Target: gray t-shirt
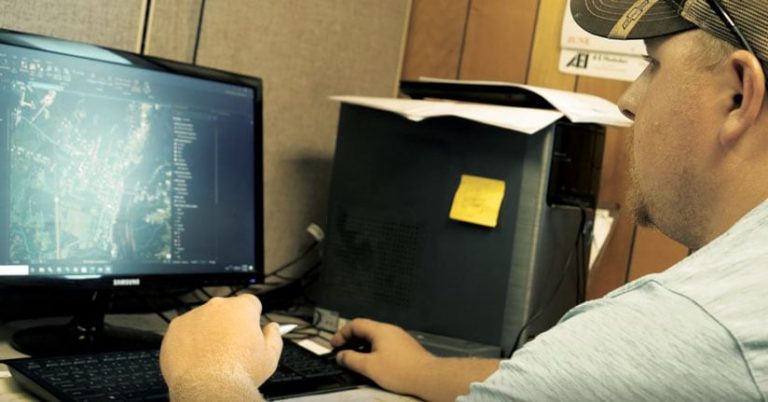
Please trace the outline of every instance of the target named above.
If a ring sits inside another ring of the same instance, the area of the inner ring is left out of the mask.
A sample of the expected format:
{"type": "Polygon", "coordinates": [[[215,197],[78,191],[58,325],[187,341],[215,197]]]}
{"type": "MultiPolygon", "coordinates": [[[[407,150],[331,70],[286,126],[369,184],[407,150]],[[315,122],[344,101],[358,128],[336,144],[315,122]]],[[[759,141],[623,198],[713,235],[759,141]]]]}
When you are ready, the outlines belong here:
{"type": "Polygon", "coordinates": [[[708,401],[768,401],[768,202],[764,202],[717,239],[663,273],[645,276],[597,300],[585,303],[569,311],[558,324],[520,349],[484,382],[472,384],[469,395],[458,398],[461,402],[522,400],[531,401],[674,401],[685,400],[708,401]]]}

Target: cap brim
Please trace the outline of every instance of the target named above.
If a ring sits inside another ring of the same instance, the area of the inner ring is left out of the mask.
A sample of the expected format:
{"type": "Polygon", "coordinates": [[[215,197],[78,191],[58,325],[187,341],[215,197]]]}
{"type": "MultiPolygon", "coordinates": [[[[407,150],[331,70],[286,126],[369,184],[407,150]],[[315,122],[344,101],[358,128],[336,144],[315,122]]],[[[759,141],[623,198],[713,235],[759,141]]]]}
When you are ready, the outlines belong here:
{"type": "Polygon", "coordinates": [[[664,0],[571,0],[571,12],[575,21],[586,31],[599,36],[616,39],[642,39],[662,36],[690,29],[696,26],[679,16],[675,6],[664,0]]]}

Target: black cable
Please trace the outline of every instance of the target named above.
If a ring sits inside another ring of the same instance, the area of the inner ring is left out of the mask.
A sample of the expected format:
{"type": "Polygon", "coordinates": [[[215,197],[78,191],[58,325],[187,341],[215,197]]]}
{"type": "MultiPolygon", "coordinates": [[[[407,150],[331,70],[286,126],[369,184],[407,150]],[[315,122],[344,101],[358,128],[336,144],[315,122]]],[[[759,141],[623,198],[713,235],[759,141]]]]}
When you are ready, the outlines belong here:
{"type": "Polygon", "coordinates": [[[576,299],[576,304],[580,303],[582,299],[583,279],[583,273],[581,268],[583,263],[582,258],[582,249],[583,251],[582,242],[582,237],[581,232],[577,235],[576,246],[576,279],[575,283],[576,287],[575,291],[576,299]]]}
{"type": "Polygon", "coordinates": [[[213,298],[213,296],[203,288],[199,288],[198,290],[204,294],[209,300],[213,298]]]}
{"type": "Polygon", "coordinates": [[[317,270],[321,264],[319,261],[299,275],[294,277],[284,276],[286,275],[274,274],[275,277],[284,281],[289,282],[305,279],[306,278],[317,270]]]}
{"type": "MultiPolygon", "coordinates": [[[[259,285],[269,286],[273,288],[280,287],[291,283],[295,280],[301,279],[303,275],[295,278],[282,276],[279,273],[291,267],[306,257],[310,252],[316,248],[320,241],[315,240],[295,258],[283,264],[265,276],[265,281],[264,283],[259,285]],[[281,282],[266,282],[266,280],[275,277],[282,280],[281,282]]],[[[234,296],[247,289],[252,288],[252,285],[245,285],[238,288],[230,287],[230,293],[225,296],[226,297],[234,296]]],[[[311,271],[316,266],[312,266],[307,272],[311,271]]]]}
{"type": "Polygon", "coordinates": [[[152,0],[148,0],[146,4],[145,14],[143,23],[141,40],[140,45],[139,54],[144,55],[145,51],[146,43],[147,39],[148,29],[152,6],[152,0]]]}
{"type": "Polygon", "coordinates": [[[534,315],[527,319],[519,331],[509,355],[509,357],[518,349],[522,336],[526,329],[546,312],[564,283],[567,271],[573,258],[579,251],[579,244],[583,236],[586,223],[586,210],[582,207],[580,207],[582,214],[576,239],[562,268],[558,282],[543,307],[538,309],[534,315]]]}
{"type": "Polygon", "coordinates": [[[196,32],[192,60],[192,64],[197,65],[198,52],[201,34],[204,17],[204,13],[206,4],[205,5],[206,0],[201,0],[200,11],[198,17],[198,22],[196,32]]]}
{"type": "Polygon", "coordinates": [[[581,219],[583,224],[580,228],[579,251],[580,257],[577,261],[578,278],[577,283],[578,287],[576,297],[576,304],[580,304],[586,300],[586,296],[589,268],[589,247],[591,243],[592,224],[592,220],[588,219],[588,212],[584,206],[579,206],[581,213],[581,219]]]}
{"type": "Polygon", "coordinates": [[[291,277],[285,276],[278,274],[274,274],[273,276],[284,281],[293,281],[299,279],[301,278],[299,277],[291,277]]]}
{"type": "Polygon", "coordinates": [[[162,313],[162,312],[158,311],[153,312],[160,317],[163,320],[167,323],[170,323],[171,321],[171,319],[166,316],[162,313]]]}
{"type": "Polygon", "coordinates": [[[132,290],[131,294],[135,297],[134,298],[138,300],[147,306],[151,311],[157,315],[167,323],[171,323],[171,319],[162,313],[148,298],[144,297],[137,292],[132,290]]]}
{"type": "Polygon", "coordinates": [[[265,276],[265,279],[276,275],[285,270],[289,268],[295,264],[300,261],[310,253],[319,243],[317,240],[315,240],[298,256],[292,260],[280,266],[265,276]]]}

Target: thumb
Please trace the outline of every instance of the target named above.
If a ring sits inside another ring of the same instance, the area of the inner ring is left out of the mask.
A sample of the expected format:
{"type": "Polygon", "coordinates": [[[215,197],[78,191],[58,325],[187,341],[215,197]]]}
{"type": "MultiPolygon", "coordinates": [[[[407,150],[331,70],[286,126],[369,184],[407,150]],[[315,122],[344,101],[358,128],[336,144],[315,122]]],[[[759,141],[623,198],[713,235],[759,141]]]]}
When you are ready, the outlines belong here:
{"type": "Polygon", "coordinates": [[[369,378],[368,371],[368,367],[367,362],[370,357],[368,353],[361,353],[350,350],[346,350],[337,353],[336,357],[337,363],[369,378]]]}
{"type": "Polygon", "coordinates": [[[271,352],[273,358],[276,362],[280,355],[283,347],[283,341],[279,331],[279,324],[273,322],[264,327],[263,330],[264,338],[267,350],[271,352]]]}

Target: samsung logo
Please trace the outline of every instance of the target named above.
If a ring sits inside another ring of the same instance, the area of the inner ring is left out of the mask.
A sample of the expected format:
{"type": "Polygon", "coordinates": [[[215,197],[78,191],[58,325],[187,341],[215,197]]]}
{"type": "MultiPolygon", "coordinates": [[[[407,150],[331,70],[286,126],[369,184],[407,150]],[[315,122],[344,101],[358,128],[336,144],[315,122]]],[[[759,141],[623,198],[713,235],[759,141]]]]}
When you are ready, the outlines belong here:
{"type": "Polygon", "coordinates": [[[140,284],[140,279],[138,278],[132,278],[128,279],[114,279],[113,282],[113,286],[139,286],[140,284]]]}

